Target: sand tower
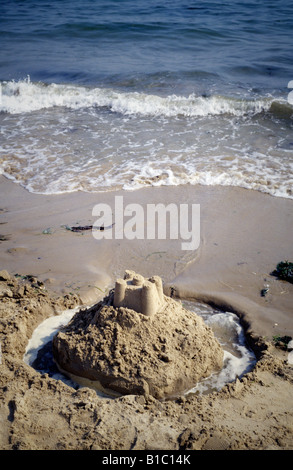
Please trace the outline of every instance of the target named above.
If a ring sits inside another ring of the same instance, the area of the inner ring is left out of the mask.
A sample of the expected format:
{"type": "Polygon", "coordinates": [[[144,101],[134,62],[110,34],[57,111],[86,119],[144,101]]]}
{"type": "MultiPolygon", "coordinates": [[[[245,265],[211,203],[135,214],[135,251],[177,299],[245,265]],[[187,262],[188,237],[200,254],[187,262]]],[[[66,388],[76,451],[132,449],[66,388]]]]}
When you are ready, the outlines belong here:
{"type": "Polygon", "coordinates": [[[162,281],[159,276],[154,276],[148,279],[146,279],[142,276],[132,271],[127,270],[125,273],[124,279],[117,279],[115,284],[114,301],[114,307],[125,307],[134,310],[147,316],[155,315],[162,307],[165,301],[164,298],[162,281]]]}

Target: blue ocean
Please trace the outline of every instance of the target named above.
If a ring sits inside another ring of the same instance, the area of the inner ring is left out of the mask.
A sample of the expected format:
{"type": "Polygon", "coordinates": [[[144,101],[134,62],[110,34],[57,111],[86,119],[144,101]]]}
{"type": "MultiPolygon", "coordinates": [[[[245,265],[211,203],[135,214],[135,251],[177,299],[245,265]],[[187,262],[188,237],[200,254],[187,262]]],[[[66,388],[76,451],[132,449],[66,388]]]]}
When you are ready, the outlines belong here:
{"type": "Polygon", "coordinates": [[[112,191],[118,189],[133,190],[147,186],[191,184],[236,186],[264,192],[277,197],[293,198],[293,100],[291,90],[293,83],[293,0],[216,0],[212,1],[178,0],[0,0],[0,172],[33,193],[55,194],[80,190],[90,192],[112,191]]]}

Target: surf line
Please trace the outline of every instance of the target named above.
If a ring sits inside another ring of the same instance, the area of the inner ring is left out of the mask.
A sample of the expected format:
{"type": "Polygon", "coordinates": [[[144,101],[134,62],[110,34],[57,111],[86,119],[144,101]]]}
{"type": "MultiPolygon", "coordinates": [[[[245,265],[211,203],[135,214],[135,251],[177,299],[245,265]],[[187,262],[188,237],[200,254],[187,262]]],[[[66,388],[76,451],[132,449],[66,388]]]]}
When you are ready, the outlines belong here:
{"type": "Polygon", "coordinates": [[[162,203],[154,204],[146,204],[146,210],[141,204],[135,203],[127,204],[124,208],[124,203],[123,196],[115,196],[114,211],[114,215],[110,205],[105,203],[100,203],[95,205],[92,211],[93,217],[99,217],[93,225],[92,233],[94,238],[98,240],[104,239],[109,240],[115,239],[120,240],[124,238],[131,240],[138,239],[142,240],[146,239],[151,240],[157,239],[164,240],[168,238],[178,240],[182,240],[181,247],[182,250],[196,250],[200,244],[200,204],[180,204],[170,203],[166,205],[162,203]],[[96,230],[95,227],[102,227],[108,227],[108,230],[96,230]]]}

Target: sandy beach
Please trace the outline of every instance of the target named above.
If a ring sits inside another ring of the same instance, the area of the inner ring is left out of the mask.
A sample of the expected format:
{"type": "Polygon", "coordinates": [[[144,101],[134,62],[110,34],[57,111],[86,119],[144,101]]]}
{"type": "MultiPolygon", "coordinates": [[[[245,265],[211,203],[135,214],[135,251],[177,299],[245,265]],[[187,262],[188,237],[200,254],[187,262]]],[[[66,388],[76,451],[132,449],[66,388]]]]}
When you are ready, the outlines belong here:
{"type": "Polygon", "coordinates": [[[4,450],[17,449],[97,449],[129,450],[162,449],[170,450],[253,449],[293,450],[293,421],[292,400],[293,366],[288,359],[288,351],[276,346],[272,337],[293,336],[293,319],[292,314],[293,284],[278,279],[271,274],[279,262],[293,259],[292,234],[293,218],[292,201],[241,188],[210,186],[147,187],[136,191],[93,193],[78,192],[59,195],[40,195],[31,193],[1,175],[0,182],[1,203],[0,208],[0,270],[6,270],[12,278],[1,280],[1,345],[2,349],[0,407],[1,426],[0,448],[4,450]],[[92,389],[84,388],[77,391],[45,374],[40,374],[23,362],[26,345],[34,329],[47,317],[79,304],[89,306],[101,299],[127,268],[146,276],[158,275],[163,279],[165,293],[179,299],[196,299],[239,316],[245,330],[248,342],[257,355],[258,362],[252,371],[216,392],[205,395],[190,395],[171,401],[161,401],[147,396],[129,395],[113,399],[101,399],[92,389]],[[91,229],[75,233],[67,227],[92,225],[95,221],[92,211],[95,204],[106,203],[113,208],[116,195],[123,196],[125,204],[137,203],[144,207],[148,204],[200,204],[200,244],[198,250],[182,251],[180,240],[162,240],[94,239],[91,229]],[[37,279],[42,289],[19,289],[19,278],[29,275],[37,279]],[[267,288],[266,295],[260,295],[263,288],[267,288]]]}

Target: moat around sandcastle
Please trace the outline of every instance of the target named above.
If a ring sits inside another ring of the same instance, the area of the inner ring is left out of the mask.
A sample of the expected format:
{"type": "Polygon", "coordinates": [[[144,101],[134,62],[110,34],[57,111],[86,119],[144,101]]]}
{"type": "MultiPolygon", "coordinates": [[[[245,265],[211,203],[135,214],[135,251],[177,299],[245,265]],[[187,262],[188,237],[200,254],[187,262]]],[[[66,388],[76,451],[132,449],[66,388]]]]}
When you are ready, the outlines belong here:
{"type": "Polygon", "coordinates": [[[71,321],[56,334],[53,340],[53,350],[54,358],[60,370],[77,380],[90,380],[99,388],[110,394],[136,394],[151,395],[158,399],[182,393],[213,372],[221,369],[223,365],[223,350],[211,329],[205,323],[201,317],[183,307],[179,302],[163,294],[162,279],[158,276],[146,278],[132,271],[126,271],[123,279],[117,279],[114,289],[101,302],[86,310],[81,310],[75,314],[71,321]]]}

